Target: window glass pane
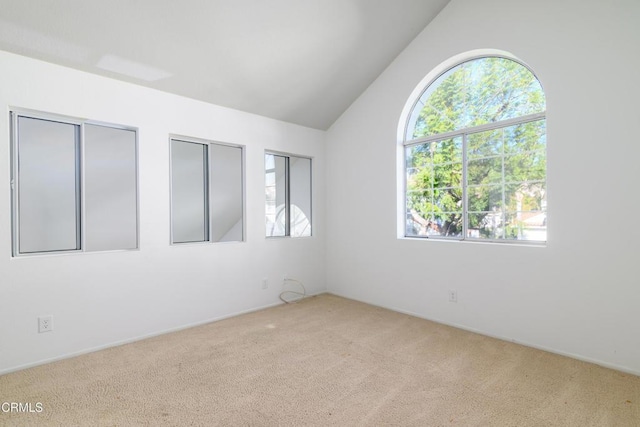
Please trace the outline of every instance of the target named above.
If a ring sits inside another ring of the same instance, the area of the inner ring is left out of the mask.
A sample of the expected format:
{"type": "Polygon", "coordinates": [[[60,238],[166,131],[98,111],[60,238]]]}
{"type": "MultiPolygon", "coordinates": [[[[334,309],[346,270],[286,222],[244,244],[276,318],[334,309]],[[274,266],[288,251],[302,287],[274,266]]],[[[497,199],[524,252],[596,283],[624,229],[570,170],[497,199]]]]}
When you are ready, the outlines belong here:
{"type": "Polygon", "coordinates": [[[405,148],[405,161],[407,169],[419,169],[427,166],[431,166],[432,162],[430,150],[431,144],[419,144],[405,148]]]}
{"type": "Polygon", "coordinates": [[[311,159],[292,156],[289,158],[290,196],[291,213],[290,224],[290,236],[295,237],[311,236],[311,159]]]}
{"type": "Polygon", "coordinates": [[[452,188],[434,188],[434,197],[433,201],[435,212],[453,212],[457,211],[461,208],[462,192],[462,187],[454,187],[452,188]]]}
{"type": "Polygon", "coordinates": [[[502,157],[494,157],[492,158],[487,158],[471,160],[468,162],[467,177],[468,185],[484,185],[494,183],[502,183],[503,181],[502,157]]]}
{"type": "Polygon", "coordinates": [[[462,210],[457,212],[438,212],[433,215],[433,222],[431,225],[431,235],[435,235],[447,237],[461,237],[463,228],[462,226],[463,220],[462,210]]]}
{"type": "Polygon", "coordinates": [[[424,237],[428,235],[428,228],[429,220],[417,215],[413,212],[407,211],[406,217],[405,228],[405,235],[415,237],[424,237]]]}
{"type": "Polygon", "coordinates": [[[242,148],[216,144],[212,144],[208,146],[211,151],[211,173],[210,177],[211,199],[210,207],[211,215],[211,241],[217,242],[228,241],[243,241],[243,181],[242,158],[242,148]]]}
{"type": "Polygon", "coordinates": [[[171,167],[172,191],[171,196],[172,212],[172,234],[174,243],[199,242],[208,240],[208,220],[207,155],[207,146],[203,144],[172,140],[171,145],[171,167]]]}
{"type": "Polygon", "coordinates": [[[504,134],[505,154],[509,154],[534,151],[546,151],[546,120],[541,120],[535,121],[504,128],[504,134]]]}
{"type": "Polygon", "coordinates": [[[509,59],[497,57],[486,57],[465,62],[447,71],[429,85],[416,104],[411,114],[407,129],[406,140],[438,134],[541,112],[545,110],[545,98],[539,81],[526,67],[509,59]]]}
{"type": "Polygon", "coordinates": [[[546,212],[535,212],[519,211],[517,212],[508,212],[506,215],[506,238],[511,239],[534,241],[546,241],[547,237],[546,218],[546,212]]]}
{"type": "Polygon", "coordinates": [[[505,186],[505,195],[506,209],[512,211],[542,211],[546,210],[546,189],[544,183],[522,183],[518,184],[510,184],[505,186]]]}
{"type": "Polygon", "coordinates": [[[482,212],[503,211],[503,186],[499,184],[497,185],[470,186],[468,189],[468,212],[482,212]]]}
{"type": "Polygon", "coordinates": [[[468,222],[467,237],[481,239],[489,239],[493,240],[502,239],[504,235],[504,219],[502,211],[493,211],[491,212],[473,212],[468,214],[468,222]]]}
{"type": "Polygon", "coordinates": [[[428,236],[429,226],[434,211],[433,200],[433,190],[414,190],[406,192],[406,210],[407,224],[406,231],[408,236],[428,236]]]}
{"type": "Polygon", "coordinates": [[[527,183],[509,184],[503,187],[501,185],[469,187],[468,194],[469,202],[468,225],[468,237],[484,239],[500,239],[546,241],[546,189],[544,183],[539,182],[527,183]]]}
{"type": "Polygon", "coordinates": [[[265,154],[265,169],[266,227],[266,236],[286,236],[286,223],[288,214],[288,210],[286,200],[286,179],[287,157],[270,154],[265,154]]]}
{"type": "Polygon", "coordinates": [[[462,229],[461,218],[463,193],[462,188],[462,136],[449,139],[411,146],[405,150],[406,164],[412,166],[407,172],[407,185],[406,213],[411,222],[411,226],[407,225],[407,236],[458,236],[462,229]]]}
{"type": "Polygon", "coordinates": [[[468,196],[468,237],[473,238],[525,240],[546,240],[546,216],[543,212],[546,208],[545,194],[546,166],[546,141],[544,119],[484,132],[480,132],[468,135],[469,160],[467,164],[468,196]],[[531,225],[542,218],[545,225],[539,224],[531,225]]]}
{"type": "Polygon", "coordinates": [[[540,181],[544,181],[546,177],[546,151],[538,151],[536,152],[527,152],[505,157],[505,182],[540,181]]]}
{"type": "Polygon", "coordinates": [[[431,155],[429,151],[430,144],[422,144],[405,148],[406,179],[407,189],[413,190],[432,187],[432,181],[433,167],[431,155]]]}
{"type": "Polygon", "coordinates": [[[91,251],[103,250],[132,249],[137,248],[137,182],[136,131],[86,124],[84,129],[85,201],[85,249],[91,251]]]}
{"type": "Polygon", "coordinates": [[[439,234],[432,211],[426,215],[412,211],[407,213],[407,223],[406,232],[407,236],[422,237],[427,237],[437,235],[439,234]]]}
{"type": "Polygon", "coordinates": [[[430,189],[420,189],[416,190],[408,191],[407,193],[406,208],[409,213],[413,208],[418,209],[422,212],[433,212],[434,208],[433,204],[434,202],[434,198],[433,196],[434,190],[430,189]]]}
{"type": "Polygon", "coordinates": [[[461,136],[429,143],[430,145],[430,149],[433,154],[434,161],[435,163],[450,162],[462,162],[463,141],[461,136]]]}
{"type": "Polygon", "coordinates": [[[462,163],[446,163],[444,164],[435,164],[433,170],[433,183],[434,187],[447,187],[462,186],[462,170],[463,168],[462,163]]]}
{"type": "Polygon", "coordinates": [[[23,117],[19,117],[17,133],[18,141],[18,177],[19,253],[26,253],[69,250],[79,249],[78,210],[79,206],[78,177],[77,163],[76,159],[79,129],[77,125],[23,117]]]}
{"type": "Polygon", "coordinates": [[[470,134],[467,141],[468,147],[468,159],[499,156],[503,154],[503,129],[498,129],[489,131],[470,134]]]}

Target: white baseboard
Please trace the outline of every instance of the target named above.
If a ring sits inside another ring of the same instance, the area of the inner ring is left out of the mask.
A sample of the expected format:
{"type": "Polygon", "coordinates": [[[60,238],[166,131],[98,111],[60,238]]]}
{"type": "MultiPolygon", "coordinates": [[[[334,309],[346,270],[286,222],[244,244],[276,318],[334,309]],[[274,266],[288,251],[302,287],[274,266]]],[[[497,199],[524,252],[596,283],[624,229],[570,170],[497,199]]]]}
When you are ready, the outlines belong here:
{"type": "Polygon", "coordinates": [[[135,342],[154,337],[195,327],[214,322],[262,310],[284,304],[282,301],[278,300],[277,302],[241,311],[188,324],[159,331],[101,345],[65,354],[51,358],[43,359],[37,361],[0,370],[0,375],[6,374],[70,358],[118,346],[135,342]]]}
{"type": "Polygon", "coordinates": [[[540,350],[600,366],[630,374],[640,376],[639,370],[616,364],[611,363],[577,354],[551,348],[524,341],[517,340],[490,333],[463,325],[461,325],[426,316],[421,314],[398,308],[389,306],[385,306],[380,304],[346,295],[332,291],[327,291],[326,293],[349,299],[404,314],[431,321],[437,323],[485,336],[509,342],[540,350]]]}

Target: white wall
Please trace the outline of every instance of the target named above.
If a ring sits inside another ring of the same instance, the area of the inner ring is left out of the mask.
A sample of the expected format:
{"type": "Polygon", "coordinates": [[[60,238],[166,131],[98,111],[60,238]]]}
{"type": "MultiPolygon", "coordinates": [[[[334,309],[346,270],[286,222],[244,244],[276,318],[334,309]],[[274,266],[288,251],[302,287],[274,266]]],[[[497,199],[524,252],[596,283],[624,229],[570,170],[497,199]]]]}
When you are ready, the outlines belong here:
{"type": "Polygon", "coordinates": [[[640,195],[637,190],[640,179],[640,134],[638,130],[640,90],[640,1],[560,0],[453,0],[331,128],[327,135],[327,285],[331,292],[458,326],[640,374],[640,281],[638,275],[640,195]],[[548,155],[548,244],[544,247],[397,239],[397,146],[400,115],[414,89],[431,70],[453,56],[476,49],[496,49],[509,52],[533,67],[547,94],[548,155]],[[447,290],[458,290],[458,303],[448,303],[447,290]]]}
{"type": "Polygon", "coordinates": [[[325,290],[324,255],[325,247],[323,223],[324,187],[324,133],[84,73],[0,51],[0,105],[5,111],[0,117],[0,182],[4,196],[0,198],[0,374],[34,364],[270,305],[277,303],[283,274],[302,280],[311,294],[325,290]],[[9,141],[9,107],[16,107],[139,127],[140,225],[140,251],[11,258],[10,238],[9,141]],[[242,145],[246,145],[246,242],[169,246],[169,137],[170,133],[242,145]],[[314,158],[314,238],[266,240],[264,236],[264,149],[295,153],[314,158]],[[54,332],[37,334],[37,316],[53,314],[54,332]],[[262,291],[262,277],[269,278],[270,288],[262,291]]]}
{"type": "Polygon", "coordinates": [[[0,103],[6,111],[0,117],[0,188],[6,189],[0,200],[0,374],[34,364],[277,303],[283,273],[301,279],[312,294],[328,289],[335,293],[640,374],[640,341],[636,330],[640,320],[640,281],[636,269],[640,231],[634,218],[640,210],[640,197],[633,191],[640,180],[638,130],[640,87],[639,79],[640,3],[634,0],[595,1],[453,0],[326,134],[326,156],[321,132],[251,115],[5,53],[0,52],[0,103]],[[407,240],[397,238],[396,160],[398,124],[407,99],[424,76],[444,61],[465,51],[488,48],[508,51],[530,65],[541,79],[548,101],[549,242],[545,248],[520,246],[407,240]],[[9,144],[8,111],[12,106],[139,127],[141,247],[139,251],[10,258],[9,144]],[[246,145],[247,243],[169,246],[169,178],[168,137],[169,133],[246,145]],[[264,240],[264,148],[314,157],[314,238],[264,240]],[[37,316],[54,315],[54,332],[37,334],[37,316]],[[458,290],[458,304],[447,302],[448,289],[458,290]],[[270,289],[261,290],[262,277],[269,277],[270,289]]]}

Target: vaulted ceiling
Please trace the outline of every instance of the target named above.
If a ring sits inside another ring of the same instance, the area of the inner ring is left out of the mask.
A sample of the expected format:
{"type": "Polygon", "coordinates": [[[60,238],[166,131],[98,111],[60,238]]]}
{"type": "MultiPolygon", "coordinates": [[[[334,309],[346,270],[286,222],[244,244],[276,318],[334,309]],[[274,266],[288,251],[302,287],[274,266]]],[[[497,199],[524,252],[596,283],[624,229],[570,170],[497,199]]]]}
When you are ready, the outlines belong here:
{"type": "Polygon", "coordinates": [[[327,129],[436,15],[450,0],[107,0],[0,0],[0,49],[212,103],[318,129],[327,129]]]}

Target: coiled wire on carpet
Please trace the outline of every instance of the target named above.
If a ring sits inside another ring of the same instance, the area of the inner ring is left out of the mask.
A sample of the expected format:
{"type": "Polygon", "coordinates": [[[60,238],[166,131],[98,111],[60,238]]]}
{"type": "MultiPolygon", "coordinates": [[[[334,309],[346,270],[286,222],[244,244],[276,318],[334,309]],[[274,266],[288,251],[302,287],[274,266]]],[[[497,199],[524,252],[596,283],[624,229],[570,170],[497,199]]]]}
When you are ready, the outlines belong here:
{"type": "Polygon", "coordinates": [[[300,290],[285,289],[279,296],[282,301],[288,304],[292,303],[296,303],[306,297],[306,289],[301,281],[291,278],[283,278],[283,288],[287,286],[288,283],[294,283],[298,285],[302,289],[300,290]]]}

